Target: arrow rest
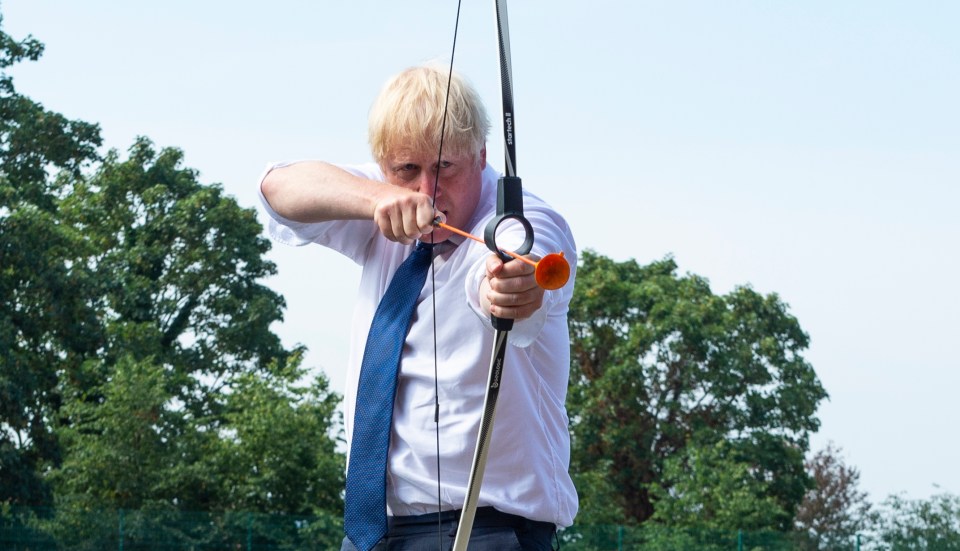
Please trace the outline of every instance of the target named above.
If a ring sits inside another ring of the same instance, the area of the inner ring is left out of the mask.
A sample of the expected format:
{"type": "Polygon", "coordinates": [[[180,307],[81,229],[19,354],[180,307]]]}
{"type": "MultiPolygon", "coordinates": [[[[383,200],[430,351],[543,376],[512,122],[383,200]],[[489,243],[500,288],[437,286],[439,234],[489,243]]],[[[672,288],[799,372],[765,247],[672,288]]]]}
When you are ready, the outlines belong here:
{"type": "MultiPolygon", "coordinates": [[[[496,242],[496,236],[497,230],[502,223],[508,220],[514,220],[523,226],[525,234],[524,242],[514,252],[519,255],[526,255],[531,251],[534,241],[534,234],[531,224],[523,215],[523,204],[521,179],[517,177],[503,176],[498,181],[497,215],[485,226],[484,239],[486,246],[505,262],[512,260],[511,256],[502,251],[496,242]]],[[[512,329],[513,320],[501,318],[491,315],[491,320],[495,329],[508,331],[512,329]]]]}

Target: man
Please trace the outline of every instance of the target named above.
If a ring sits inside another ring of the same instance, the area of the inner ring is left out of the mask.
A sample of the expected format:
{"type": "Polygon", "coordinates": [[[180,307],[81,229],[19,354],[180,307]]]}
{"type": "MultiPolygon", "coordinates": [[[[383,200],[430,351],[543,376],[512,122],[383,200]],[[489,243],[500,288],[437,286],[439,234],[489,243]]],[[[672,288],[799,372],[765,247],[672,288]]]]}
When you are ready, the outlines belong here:
{"type": "MultiPolygon", "coordinates": [[[[433,225],[439,216],[452,226],[480,235],[495,213],[497,174],[486,162],[487,115],[474,89],[456,74],[451,81],[441,157],[437,163],[448,77],[445,68],[417,67],[402,72],[387,83],[369,113],[369,136],[375,165],[337,166],[315,161],[270,166],[259,185],[273,238],[291,245],[317,243],[339,251],[363,266],[359,296],[354,317],[345,396],[346,432],[348,437],[347,534],[342,549],[352,549],[359,538],[351,534],[351,510],[362,496],[351,495],[350,471],[364,458],[355,431],[358,404],[364,401],[361,373],[391,366],[368,367],[364,361],[368,333],[381,300],[416,242],[433,243],[433,279],[420,290],[399,361],[391,419],[385,478],[387,533],[375,549],[433,549],[449,547],[464,498],[481,416],[493,338],[490,315],[513,319],[497,413],[470,549],[550,549],[556,527],[570,526],[577,510],[577,497],[569,473],[569,432],[564,404],[569,370],[569,339],[566,314],[573,287],[573,277],[563,289],[546,292],[535,283],[532,267],[517,261],[503,262],[484,246],[433,225]]],[[[576,248],[566,221],[538,198],[525,192],[524,212],[536,232],[532,259],[563,251],[575,274],[576,248]]],[[[522,229],[504,226],[503,246],[522,229]]]]}

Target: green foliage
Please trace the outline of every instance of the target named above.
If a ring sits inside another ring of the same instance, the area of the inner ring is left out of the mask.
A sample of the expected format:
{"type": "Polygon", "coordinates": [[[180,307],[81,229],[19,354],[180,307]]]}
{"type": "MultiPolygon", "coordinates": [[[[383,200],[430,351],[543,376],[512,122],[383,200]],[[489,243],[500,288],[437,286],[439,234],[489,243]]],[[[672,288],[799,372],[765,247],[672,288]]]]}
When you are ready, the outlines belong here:
{"type": "MultiPolygon", "coordinates": [[[[0,72],[0,293],[4,306],[0,313],[0,503],[61,506],[47,532],[81,537],[85,530],[97,530],[76,515],[91,509],[134,509],[162,514],[182,510],[232,510],[242,508],[317,517],[325,526],[342,512],[343,456],[336,451],[339,426],[336,397],[323,376],[309,382],[298,350],[287,350],[269,327],[282,318],[283,299],[261,283],[276,267],[263,257],[270,247],[252,209],[243,209],[218,186],[200,183],[196,171],[182,167],[183,153],[170,147],[157,152],[147,138],[137,139],[125,160],[114,150],[100,159],[98,126],[70,120],[17,93],[8,74],[0,72]]],[[[38,58],[44,47],[31,37],[18,42],[0,32],[0,71],[21,60],[38,58]]]]}
{"type": "Polygon", "coordinates": [[[23,60],[37,60],[44,49],[33,37],[18,42],[0,30],[0,304],[0,439],[0,502],[38,504],[50,502],[50,490],[38,474],[59,461],[61,450],[53,433],[59,402],[58,383],[61,375],[69,375],[95,347],[96,327],[83,324],[92,316],[84,295],[75,291],[88,283],[87,274],[75,266],[76,251],[83,248],[82,236],[75,229],[62,224],[56,212],[57,199],[70,191],[64,180],[47,178],[48,171],[62,171],[75,175],[96,157],[95,148],[101,144],[98,126],[68,119],[19,94],[5,69],[23,60]]]}
{"type": "Polygon", "coordinates": [[[792,551],[809,548],[809,540],[804,534],[767,530],[754,531],[710,528],[701,526],[676,527],[649,522],[640,526],[606,525],[593,526],[578,524],[560,532],[561,548],[567,551],[600,551],[641,549],[647,551],[729,551],[737,549],[752,551],[792,551]]]}
{"type": "Polygon", "coordinates": [[[876,517],[874,529],[878,549],[893,551],[960,551],[960,496],[948,494],[934,495],[927,500],[908,500],[900,496],[890,496],[882,505],[876,517]]]}
{"type": "Polygon", "coordinates": [[[336,441],[329,436],[333,426],[339,426],[338,397],[329,391],[326,377],[317,377],[310,387],[295,386],[305,376],[297,361],[284,369],[274,369],[269,377],[246,374],[236,380],[226,398],[224,426],[232,435],[221,440],[222,445],[215,458],[226,501],[236,508],[267,513],[278,512],[311,515],[327,512],[342,513],[340,489],[344,487],[345,457],[336,451],[336,441]]]}
{"type": "Polygon", "coordinates": [[[180,167],[182,154],[170,148],[157,153],[144,138],[133,145],[127,161],[110,152],[94,175],[75,183],[73,192],[60,203],[64,221],[83,232],[87,246],[81,262],[95,277],[90,296],[103,337],[96,358],[84,363],[79,377],[63,385],[63,467],[51,472],[63,505],[103,508],[215,510],[237,509],[304,514],[341,510],[339,493],[329,489],[342,487],[343,458],[335,450],[336,398],[321,377],[309,388],[297,387],[306,374],[299,364],[300,355],[287,352],[268,326],[281,317],[282,299],[258,282],[275,268],[262,257],[269,245],[251,211],[240,208],[217,187],[197,183],[195,172],[180,167]]]}
{"type": "Polygon", "coordinates": [[[149,361],[139,362],[125,355],[110,369],[110,377],[90,390],[97,395],[97,400],[69,399],[60,412],[71,421],[60,429],[63,445],[68,451],[62,466],[54,471],[53,477],[62,499],[74,505],[93,507],[111,504],[119,508],[133,508],[148,507],[164,493],[163,488],[177,485],[170,477],[170,468],[180,463],[178,459],[195,448],[183,438],[183,412],[168,407],[172,397],[166,392],[163,368],[149,361]]]}
{"type": "Polygon", "coordinates": [[[74,520],[78,512],[99,509],[136,509],[154,514],[152,523],[163,523],[163,511],[169,515],[179,510],[234,510],[305,515],[341,515],[339,492],[343,485],[343,456],[337,453],[330,432],[335,423],[338,397],[328,391],[326,378],[318,377],[310,387],[297,386],[305,375],[296,354],[290,364],[260,375],[242,374],[220,395],[225,413],[221,418],[193,418],[167,390],[170,372],[148,361],[137,362],[126,356],[115,365],[110,378],[94,391],[100,398],[95,404],[79,399],[67,402],[63,412],[73,422],[60,430],[67,450],[63,466],[52,473],[60,504],[57,526],[49,527],[62,540],[85,529],[101,533],[105,529],[74,520]]]}
{"type": "Polygon", "coordinates": [[[694,275],[678,276],[671,258],[642,267],[633,261],[618,263],[587,250],[583,255],[570,312],[572,359],[569,399],[573,442],[572,469],[581,494],[581,520],[589,524],[609,522],[612,516],[638,523],[653,517],[657,501],[651,491],[659,481],[659,495],[682,497],[682,510],[693,510],[696,499],[692,486],[706,474],[682,473],[698,460],[718,469],[717,479],[745,498],[732,503],[701,503],[696,506],[714,509],[715,518],[730,518],[748,502],[757,507],[773,502],[772,518],[762,511],[753,511],[770,528],[789,530],[794,512],[810,482],[802,466],[809,432],[817,430],[816,407],[826,394],[802,353],[809,339],[776,295],[761,295],[743,286],[724,296],[713,295],[704,279],[694,275]],[[720,457],[707,449],[687,449],[693,444],[715,445],[727,441],[720,457]]]}
{"type": "Polygon", "coordinates": [[[142,550],[146,551],[156,549],[195,551],[206,550],[310,550],[323,551],[339,548],[343,535],[343,528],[339,518],[326,513],[315,516],[264,514],[248,512],[190,512],[166,510],[104,510],[73,508],[43,509],[45,508],[0,507],[0,548],[12,551],[56,551],[67,549],[78,551],[98,551],[106,549],[142,550]]]}
{"type": "Polygon", "coordinates": [[[274,265],[262,257],[270,247],[252,209],[242,209],[217,186],[199,184],[195,171],[181,167],[182,153],[172,148],[156,153],[147,139],[140,139],[131,147],[129,160],[123,161],[112,151],[93,177],[76,183],[74,192],[61,203],[64,220],[83,233],[90,250],[83,262],[94,271],[97,283],[95,298],[99,315],[106,325],[104,351],[108,357],[115,357],[117,350],[132,351],[138,359],[153,355],[162,363],[170,362],[183,377],[181,385],[196,386],[187,376],[204,375],[217,378],[230,371],[265,367],[272,359],[286,356],[277,336],[268,327],[280,318],[284,300],[258,282],[276,271],[274,265]]]}
{"type": "Polygon", "coordinates": [[[46,211],[53,210],[54,199],[62,190],[46,177],[48,169],[53,168],[78,173],[82,167],[96,158],[96,148],[102,143],[98,125],[66,118],[61,114],[46,110],[42,105],[16,92],[12,79],[4,70],[24,60],[36,61],[43,54],[43,45],[31,36],[18,42],[0,29],[0,168],[0,209],[26,203],[46,211]]]}
{"type": "Polygon", "coordinates": [[[760,530],[778,525],[784,513],[774,496],[768,494],[766,485],[752,474],[750,464],[737,459],[734,447],[731,443],[721,440],[711,444],[691,442],[682,452],[665,459],[662,477],[651,485],[650,492],[657,505],[652,520],[672,527],[695,528],[723,531],[760,530]]]}

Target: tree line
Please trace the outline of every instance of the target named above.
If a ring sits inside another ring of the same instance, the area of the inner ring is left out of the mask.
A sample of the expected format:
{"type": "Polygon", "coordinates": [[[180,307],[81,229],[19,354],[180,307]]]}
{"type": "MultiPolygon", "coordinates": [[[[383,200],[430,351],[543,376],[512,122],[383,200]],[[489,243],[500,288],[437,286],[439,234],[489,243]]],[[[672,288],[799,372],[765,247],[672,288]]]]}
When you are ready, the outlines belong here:
{"type": "Polygon", "coordinates": [[[276,270],[263,256],[270,247],[252,210],[240,208],[219,186],[199,183],[196,171],[182,167],[182,152],[171,148],[156,150],[146,138],[137,139],[123,159],[115,151],[99,156],[100,136],[98,125],[69,119],[18,93],[5,69],[21,60],[37,60],[44,47],[31,37],[18,41],[0,34],[0,221],[0,483],[0,503],[134,509],[241,510],[296,514],[339,513],[344,459],[337,451],[338,399],[322,376],[309,380],[300,362],[302,349],[286,349],[269,326],[282,318],[283,299],[260,282],[276,270]]]}
{"type": "MultiPolygon", "coordinates": [[[[146,138],[138,138],[125,153],[102,153],[99,125],[70,119],[17,92],[7,69],[18,62],[38,60],[44,46],[31,36],[18,40],[0,32],[0,504],[85,510],[232,511],[314,516],[336,526],[341,515],[344,462],[338,394],[301,364],[302,348],[285,348],[270,326],[283,318],[284,299],[260,282],[277,270],[264,256],[270,247],[252,210],[242,208],[217,185],[202,183],[175,147],[158,149],[146,138]]],[[[871,532],[877,545],[892,549],[934,549],[909,546],[939,534],[942,549],[960,549],[960,503],[949,493],[920,503],[893,496],[876,509],[857,488],[859,473],[832,447],[811,456],[808,437],[818,429],[817,406],[828,396],[803,354],[810,340],[777,294],[763,295],[744,285],[723,296],[712,292],[705,277],[680,273],[672,257],[642,265],[584,251],[570,313],[572,356],[568,404],[573,447],[571,468],[582,501],[577,526],[623,525],[657,531],[747,530],[805,534],[813,548],[842,547],[857,533],[871,532]]]]}

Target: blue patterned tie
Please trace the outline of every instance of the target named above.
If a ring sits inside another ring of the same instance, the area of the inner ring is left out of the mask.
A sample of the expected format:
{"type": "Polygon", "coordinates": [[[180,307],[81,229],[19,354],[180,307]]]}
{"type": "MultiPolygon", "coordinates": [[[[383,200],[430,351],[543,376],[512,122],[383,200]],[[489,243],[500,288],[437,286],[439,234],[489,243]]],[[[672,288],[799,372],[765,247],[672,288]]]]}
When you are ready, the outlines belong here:
{"type": "Polygon", "coordinates": [[[346,488],[345,507],[345,530],[348,537],[360,551],[368,551],[387,533],[386,510],[386,463],[400,357],[415,306],[425,280],[432,256],[432,244],[418,243],[416,248],[397,270],[379,304],[371,325],[364,351],[358,388],[346,488]]]}

